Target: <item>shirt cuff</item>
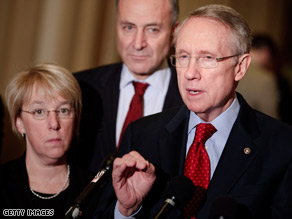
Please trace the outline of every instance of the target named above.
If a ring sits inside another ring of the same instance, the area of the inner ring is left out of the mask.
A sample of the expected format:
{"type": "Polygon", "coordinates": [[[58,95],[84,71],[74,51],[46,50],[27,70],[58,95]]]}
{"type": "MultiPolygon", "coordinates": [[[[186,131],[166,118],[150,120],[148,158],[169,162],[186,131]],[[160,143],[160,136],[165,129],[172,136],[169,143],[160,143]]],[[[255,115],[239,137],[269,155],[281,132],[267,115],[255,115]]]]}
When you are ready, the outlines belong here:
{"type": "Polygon", "coordinates": [[[117,219],[135,219],[135,217],[140,211],[142,207],[141,205],[140,208],[133,214],[128,217],[122,215],[119,211],[117,205],[117,201],[116,203],[114,213],[114,218],[117,219]]]}

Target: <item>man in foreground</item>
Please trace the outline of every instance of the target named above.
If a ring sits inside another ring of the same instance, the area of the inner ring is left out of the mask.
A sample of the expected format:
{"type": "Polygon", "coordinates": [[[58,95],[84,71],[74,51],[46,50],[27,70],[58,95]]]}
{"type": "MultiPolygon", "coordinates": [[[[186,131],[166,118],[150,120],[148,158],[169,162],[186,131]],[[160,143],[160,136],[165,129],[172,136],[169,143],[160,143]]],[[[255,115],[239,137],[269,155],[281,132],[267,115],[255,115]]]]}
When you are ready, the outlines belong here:
{"type": "MultiPolygon", "coordinates": [[[[224,196],[231,197],[242,208],[234,209],[237,215],[248,215],[254,218],[290,218],[292,214],[292,127],[252,109],[240,94],[235,92],[237,84],[244,76],[249,66],[251,59],[250,55],[251,37],[249,27],[237,12],[228,7],[220,5],[209,5],[193,11],[177,30],[176,39],[176,52],[171,61],[177,68],[179,90],[185,105],[172,110],[141,119],[130,124],[124,135],[120,149],[121,155],[133,150],[138,152],[147,160],[155,165],[156,180],[148,194],[143,200],[138,202],[142,207],[135,216],[148,218],[153,216],[161,204],[161,194],[168,180],[179,175],[184,175],[190,178],[196,187],[194,197],[184,208],[169,212],[172,218],[182,217],[187,218],[205,219],[209,217],[212,205],[217,198],[224,196]]],[[[121,202],[120,195],[129,185],[117,186],[119,181],[134,177],[134,174],[116,174],[118,169],[114,167],[113,178],[113,186],[118,198],[118,204],[116,208],[125,216],[133,215],[137,208],[137,202],[127,203],[128,210],[119,207],[121,202]]],[[[127,192],[132,195],[140,191],[141,187],[137,186],[127,192]]]]}

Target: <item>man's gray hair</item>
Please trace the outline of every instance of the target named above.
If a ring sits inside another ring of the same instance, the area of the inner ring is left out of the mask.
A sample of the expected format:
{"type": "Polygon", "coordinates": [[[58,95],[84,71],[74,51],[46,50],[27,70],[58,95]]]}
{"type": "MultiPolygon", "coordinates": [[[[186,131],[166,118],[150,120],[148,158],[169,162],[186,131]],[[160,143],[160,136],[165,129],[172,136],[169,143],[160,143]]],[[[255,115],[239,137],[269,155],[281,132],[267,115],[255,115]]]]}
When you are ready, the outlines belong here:
{"type": "Polygon", "coordinates": [[[190,19],[195,17],[199,17],[212,19],[222,23],[222,24],[226,25],[230,28],[234,35],[233,44],[234,48],[231,48],[235,54],[242,54],[249,53],[251,46],[252,38],[250,29],[247,23],[239,13],[233,9],[227,6],[221,5],[213,4],[201,7],[191,12],[187,18],[180,24],[176,31],[175,36],[175,45],[177,40],[177,36],[183,25],[190,19]]]}

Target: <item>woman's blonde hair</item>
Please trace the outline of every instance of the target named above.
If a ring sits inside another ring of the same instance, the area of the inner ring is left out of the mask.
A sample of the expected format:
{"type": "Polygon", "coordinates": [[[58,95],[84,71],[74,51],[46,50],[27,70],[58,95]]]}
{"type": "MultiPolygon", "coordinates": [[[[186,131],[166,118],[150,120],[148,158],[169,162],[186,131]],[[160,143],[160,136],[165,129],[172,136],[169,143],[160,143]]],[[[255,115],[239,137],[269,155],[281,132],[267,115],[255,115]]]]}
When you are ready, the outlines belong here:
{"type": "Polygon", "coordinates": [[[16,125],[16,119],[20,114],[23,104],[29,101],[31,97],[34,86],[37,90],[38,94],[44,97],[49,99],[54,100],[57,94],[68,100],[72,108],[74,108],[75,114],[75,134],[78,134],[79,125],[82,107],[81,96],[81,91],[79,85],[77,81],[71,72],[64,68],[58,65],[54,64],[39,64],[31,68],[18,74],[11,80],[7,86],[5,94],[6,101],[12,125],[12,129],[16,134],[20,135],[17,130],[16,125]]]}

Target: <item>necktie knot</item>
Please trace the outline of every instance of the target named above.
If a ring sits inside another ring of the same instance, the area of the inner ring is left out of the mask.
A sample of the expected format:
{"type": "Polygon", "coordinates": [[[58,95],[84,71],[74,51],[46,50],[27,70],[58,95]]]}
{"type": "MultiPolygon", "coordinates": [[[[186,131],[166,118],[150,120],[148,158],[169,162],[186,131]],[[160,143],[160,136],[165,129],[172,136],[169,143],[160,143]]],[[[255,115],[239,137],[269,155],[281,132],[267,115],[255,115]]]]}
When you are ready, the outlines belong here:
{"type": "Polygon", "coordinates": [[[201,123],[197,125],[196,130],[194,142],[199,143],[205,144],[206,141],[217,131],[215,127],[212,124],[208,123],[201,123]]]}
{"type": "Polygon", "coordinates": [[[137,94],[140,96],[144,96],[144,94],[146,90],[149,85],[150,84],[146,83],[137,82],[134,81],[132,82],[134,86],[135,92],[137,94]]]}

